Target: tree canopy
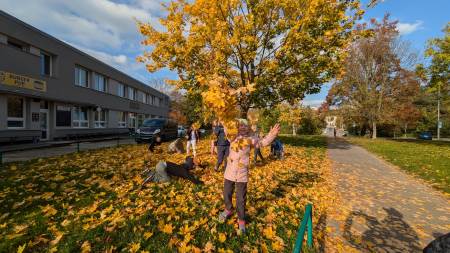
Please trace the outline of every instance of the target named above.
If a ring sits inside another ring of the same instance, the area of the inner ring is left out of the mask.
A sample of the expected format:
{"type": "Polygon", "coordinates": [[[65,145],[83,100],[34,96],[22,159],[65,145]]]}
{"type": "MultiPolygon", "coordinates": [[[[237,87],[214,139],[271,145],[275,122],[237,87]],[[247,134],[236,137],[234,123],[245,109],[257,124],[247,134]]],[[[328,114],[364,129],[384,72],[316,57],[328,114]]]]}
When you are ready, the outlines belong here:
{"type": "Polygon", "coordinates": [[[377,124],[389,122],[397,112],[394,108],[398,108],[408,97],[413,97],[419,92],[419,83],[414,74],[406,68],[414,63],[414,54],[409,52],[407,45],[398,40],[398,32],[396,26],[397,22],[389,21],[389,17],[387,14],[380,23],[373,18],[368,28],[366,24],[359,29],[363,30],[370,29],[374,35],[368,37],[359,39],[349,47],[349,52],[344,65],[344,72],[341,78],[334,83],[328,94],[328,100],[331,104],[340,106],[347,114],[352,116],[353,120],[363,125],[372,125],[372,138],[377,138],[377,124]]]}
{"type": "Polygon", "coordinates": [[[167,68],[177,73],[180,78],[172,83],[181,89],[201,91],[204,95],[225,100],[224,107],[209,107],[216,113],[225,107],[234,106],[244,115],[252,107],[268,107],[276,105],[283,101],[293,102],[303,98],[305,94],[318,92],[322,84],[328,81],[338,73],[345,54],[344,48],[352,41],[354,24],[363,14],[359,0],[213,0],[197,0],[193,1],[173,0],[166,7],[168,15],[161,19],[162,29],[144,22],[137,23],[144,38],[142,43],[150,48],[139,59],[152,72],[163,68],[167,68]],[[234,98],[225,97],[225,93],[234,98]]]}

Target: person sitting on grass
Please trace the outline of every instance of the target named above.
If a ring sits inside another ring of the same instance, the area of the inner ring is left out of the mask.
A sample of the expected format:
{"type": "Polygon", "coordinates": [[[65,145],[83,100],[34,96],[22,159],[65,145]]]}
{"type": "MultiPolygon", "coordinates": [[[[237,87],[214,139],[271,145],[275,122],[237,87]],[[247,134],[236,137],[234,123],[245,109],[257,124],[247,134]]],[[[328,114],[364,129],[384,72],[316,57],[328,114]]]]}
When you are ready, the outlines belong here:
{"type": "Polygon", "coordinates": [[[185,152],[184,147],[183,140],[181,138],[177,138],[176,140],[169,144],[168,149],[168,153],[171,154],[177,153],[179,154],[183,154],[185,152]]]}
{"type": "Polygon", "coordinates": [[[153,153],[154,151],[155,146],[157,146],[161,145],[162,141],[160,134],[160,130],[158,128],[154,133],[151,140],[149,147],[149,151],[153,153]]]}
{"type": "MultiPolygon", "coordinates": [[[[172,162],[164,161],[163,160],[159,161],[154,170],[148,169],[144,170],[142,174],[146,175],[146,179],[143,181],[142,186],[148,182],[158,182],[162,183],[170,181],[170,176],[183,178],[188,180],[197,185],[204,183],[189,172],[196,167],[196,163],[194,161],[192,157],[188,156],[185,160],[185,162],[181,164],[177,164],[172,162]]],[[[202,167],[201,165],[198,167],[202,167]]]]}
{"type": "Polygon", "coordinates": [[[283,160],[284,156],[284,150],[282,142],[278,139],[278,138],[274,140],[271,145],[271,155],[276,158],[280,160],[283,160]]]}
{"type": "MultiPolygon", "coordinates": [[[[224,190],[223,190],[225,206],[225,210],[219,214],[219,222],[225,222],[232,214],[233,206],[232,201],[233,193],[236,189],[236,206],[238,217],[238,225],[240,233],[245,233],[245,212],[249,164],[251,148],[267,146],[275,139],[279,132],[280,128],[279,124],[276,124],[270,131],[265,138],[260,139],[251,134],[250,128],[247,119],[238,119],[238,133],[235,139],[230,139],[231,147],[229,153],[228,162],[225,170],[224,179],[224,190]],[[232,147],[237,145],[237,149],[232,147]]],[[[225,135],[227,135],[227,130],[225,127],[225,135]]]]}

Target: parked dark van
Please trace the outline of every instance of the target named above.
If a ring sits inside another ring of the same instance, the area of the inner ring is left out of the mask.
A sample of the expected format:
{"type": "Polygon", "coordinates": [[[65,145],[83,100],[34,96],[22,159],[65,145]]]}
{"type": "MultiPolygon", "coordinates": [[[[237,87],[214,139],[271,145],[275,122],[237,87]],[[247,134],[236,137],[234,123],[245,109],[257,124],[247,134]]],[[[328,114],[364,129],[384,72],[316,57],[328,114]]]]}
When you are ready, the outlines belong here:
{"type": "Polygon", "coordinates": [[[135,139],[137,143],[148,142],[152,139],[154,132],[159,129],[160,131],[162,140],[168,140],[177,138],[178,132],[178,124],[172,120],[159,118],[158,119],[154,118],[155,119],[148,119],[144,120],[143,124],[136,130],[135,135],[135,139]]]}

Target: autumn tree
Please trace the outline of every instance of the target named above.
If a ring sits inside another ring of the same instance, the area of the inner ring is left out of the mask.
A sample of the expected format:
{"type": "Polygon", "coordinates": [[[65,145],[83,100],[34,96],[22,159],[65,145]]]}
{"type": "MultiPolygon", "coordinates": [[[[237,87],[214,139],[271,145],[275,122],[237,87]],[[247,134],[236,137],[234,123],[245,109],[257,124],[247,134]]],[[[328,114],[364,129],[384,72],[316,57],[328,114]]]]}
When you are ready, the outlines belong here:
{"type": "Polygon", "coordinates": [[[344,72],[340,79],[335,81],[329,93],[328,99],[331,104],[339,106],[343,110],[350,114],[352,118],[361,120],[360,125],[370,124],[372,131],[372,138],[377,138],[377,125],[389,121],[392,115],[392,109],[398,107],[400,100],[397,98],[408,95],[404,91],[408,90],[408,85],[417,85],[417,83],[402,80],[402,78],[409,78],[411,74],[408,68],[411,68],[415,61],[415,54],[411,53],[407,44],[399,40],[396,26],[397,22],[389,20],[389,16],[387,14],[381,22],[372,19],[369,25],[365,24],[360,26],[359,31],[368,30],[372,31],[372,36],[368,37],[363,37],[354,42],[348,49],[348,55],[343,66],[344,72]]]}
{"type": "Polygon", "coordinates": [[[387,112],[389,117],[394,125],[403,130],[404,135],[406,136],[408,128],[414,126],[421,117],[422,116],[420,111],[416,104],[420,94],[420,83],[418,78],[416,74],[410,71],[404,71],[399,72],[397,77],[392,81],[397,83],[393,85],[397,88],[393,91],[397,93],[392,94],[395,99],[395,106],[391,108],[390,112],[387,112]]]}
{"type": "Polygon", "coordinates": [[[359,0],[334,1],[326,0],[260,0],[256,1],[238,0],[173,0],[166,7],[167,15],[161,19],[161,30],[151,24],[141,22],[137,23],[144,38],[142,43],[150,48],[139,59],[152,72],[164,68],[177,72],[179,79],[171,83],[178,88],[191,92],[196,90],[207,96],[225,100],[225,105],[208,104],[208,108],[217,114],[225,107],[234,106],[238,108],[240,114],[244,116],[250,108],[274,106],[283,101],[293,102],[304,97],[305,94],[318,92],[322,84],[328,81],[338,73],[345,54],[344,48],[349,44],[353,36],[352,30],[356,21],[361,18],[363,12],[360,8],[359,0]]]}
{"type": "Polygon", "coordinates": [[[288,104],[283,103],[278,106],[280,112],[279,121],[287,124],[291,126],[292,128],[292,134],[296,136],[298,126],[300,125],[302,112],[300,107],[298,106],[292,106],[288,104]]]}
{"type": "MultiPolygon", "coordinates": [[[[444,30],[445,34],[443,38],[436,38],[429,41],[427,50],[425,51],[425,55],[432,59],[430,64],[427,68],[421,64],[416,69],[418,74],[426,82],[426,93],[433,94],[436,100],[438,114],[437,121],[442,121],[440,116],[447,120],[446,124],[450,124],[450,120],[448,120],[450,113],[450,86],[449,82],[450,78],[450,23],[448,23],[444,30]]],[[[440,134],[440,128],[437,126],[438,138],[440,134]]]]}

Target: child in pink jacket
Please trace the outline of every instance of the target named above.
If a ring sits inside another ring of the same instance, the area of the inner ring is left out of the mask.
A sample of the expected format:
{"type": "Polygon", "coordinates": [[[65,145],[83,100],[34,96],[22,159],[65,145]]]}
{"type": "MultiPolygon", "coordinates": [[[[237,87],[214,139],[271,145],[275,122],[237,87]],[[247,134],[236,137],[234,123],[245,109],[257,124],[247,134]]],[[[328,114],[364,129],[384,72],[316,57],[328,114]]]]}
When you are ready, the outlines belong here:
{"type": "Polygon", "coordinates": [[[239,230],[243,233],[245,233],[245,211],[249,164],[251,148],[268,146],[278,135],[280,128],[279,124],[276,124],[264,138],[260,139],[254,135],[252,135],[247,120],[243,119],[239,119],[239,123],[238,136],[233,140],[229,140],[231,144],[240,140],[241,139],[250,139],[250,145],[245,146],[236,151],[232,149],[230,149],[227,165],[224,176],[224,193],[225,210],[219,214],[219,221],[223,222],[231,216],[233,207],[232,204],[232,198],[234,190],[236,189],[236,206],[238,217],[239,230]]]}

